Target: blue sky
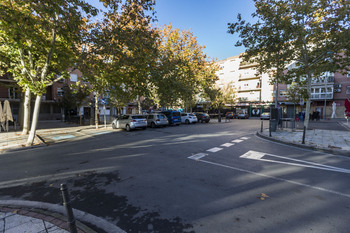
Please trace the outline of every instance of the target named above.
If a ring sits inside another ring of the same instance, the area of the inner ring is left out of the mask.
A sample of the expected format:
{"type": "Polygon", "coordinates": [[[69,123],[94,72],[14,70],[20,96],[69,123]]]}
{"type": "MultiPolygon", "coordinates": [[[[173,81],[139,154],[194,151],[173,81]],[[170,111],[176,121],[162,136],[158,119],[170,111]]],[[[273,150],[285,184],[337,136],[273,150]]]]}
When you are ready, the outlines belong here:
{"type": "Polygon", "coordinates": [[[198,39],[199,43],[206,46],[205,52],[210,57],[220,60],[237,55],[245,51],[243,46],[238,48],[234,46],[239,36],[227,33],[227,23],[235,21],[238,13],[241,13],[244,19],[250,19],[252,14],[255,10],[253,0],[160,0],[156,1],[156,8],[158,21],[157,24],[161,26],[162,25],[172,23],[173,27],[183,29],[191,30],[198,39]]]}
{"type": "MultiPolygon", "coordinates": [[[[238,13],[242,14],[243,19],[250,19],[251,14],[255,11],[253,0],[156,0],[155,10],[158,11],[156,15],[158,20],[157,24],[160,26],[171,23],[174,29],[175,28],[192,31],[197,38],[199,43],[206,46],[205,53],[210,57],[220,60],[237,55],[245,51],[243,47],[238,48],[234,46],[239,36],[227,33],[227,23],[235,21],[238,13]]],[[[101,8],[101,4],[98,4],[98,0],[88,0],[86,1],[99,8],[101,8]]]]}

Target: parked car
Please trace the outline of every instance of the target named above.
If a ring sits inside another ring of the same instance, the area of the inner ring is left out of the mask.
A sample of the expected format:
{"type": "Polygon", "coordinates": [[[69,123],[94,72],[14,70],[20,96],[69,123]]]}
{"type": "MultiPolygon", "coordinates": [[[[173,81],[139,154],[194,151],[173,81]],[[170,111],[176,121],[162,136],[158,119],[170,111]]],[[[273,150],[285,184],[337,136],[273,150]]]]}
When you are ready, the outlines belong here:
{"type": "Polygon", "coordinates": [[[198,121],[197,116],[192,113],[181,113],[181,123],[190,124],[199,122],[198,121]]]}
{"type": "Polygon", "coordinates": [[[261,114],[260,117],[261,120],[269,120],[270,118],[270,113],[269,112],[265,112],[261,114]]]}
{"type": "Polygon", "coordinates": [[[152,128],[157,127],[163,127],[169,124],[167,117],[164,114],[160,113],[152,113],[148,115],[147,116],[147,125],[152,128]]]}
{"type": "Polygon", "coordinates": [[[162,114],[164,114],[167,118],[170,126],[171,125],[177,125],[177,126],[181,124],[181,113],[178,111],[168,110],[170,111],[163,111],[162,114]]]}
{"type": "Polygon", "coordinates": [[[127,131],[138,128],[145,129],[146,129],[147,125],[147,121],[144,115],[122,115],[113,120],[112,124],[112,128],[115,129],[119,128],[124,129],[127,131]]]}
{"type": "Polygon", "coordinates": [[[195,113],[195,114],[197,118],[199,123],[200,123],[204,122],[209,123],[210,119],[210,116],[206,113],[202,113],[199,112],[195,113]]]}
{"type": "Polygon", "coordinates": [[[225,118],[229,119],[233,119],[238,117],[237,116],[236,113],[232,112],[228,112],[225,114],[225,118]]]}
{"type": "Polygon", "coordinates": [[[246,113],[240,113],[237,115],[237,119],[248,119],[249,117],[250,116],[246,113]]]}

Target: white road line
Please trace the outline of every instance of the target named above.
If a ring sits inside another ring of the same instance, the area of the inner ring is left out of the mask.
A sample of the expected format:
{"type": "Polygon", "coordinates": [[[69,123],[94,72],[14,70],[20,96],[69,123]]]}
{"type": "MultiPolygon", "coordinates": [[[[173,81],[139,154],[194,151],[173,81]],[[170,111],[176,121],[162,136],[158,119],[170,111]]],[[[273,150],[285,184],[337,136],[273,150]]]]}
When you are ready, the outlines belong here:
{"type": "Polygon", "coordinates": [[[231,142],[235,143],[239,143],[243,141],[244,140],[236,139],[231,142]]]}
{"type": "Polygon", "coordinates": [[[212,148],[206,151],[213,152],[214,153],[219,151],[223,149],[224,148],[213,147],[215,148],[212,148]]]}
{"type": "Polygon", "coordinates": [[[251,137],[242,137],[239,139],[244,140],[246,140],[250,138],[251,137]]]}
{"type": "Polygon", "coordinates": [[[343,193],[336,191],[320,187],[310,185],[301,183],[299,182],[288,180],[281,178],[276,177],[264,174],[251,171],[235,167],[231,166],[229,166],[213,162],[202,160],[197,160],[200,162],[222,167],[226,168],[243,172],[251,174],[272,179],[279,181],[285,182],[301,186],[318,190],[334,194],[345,197],[350,198],[350,195],[345,193],[343,193]]]}
{"type": "Polygon", "coordinates": [[[249,159],[251,159],[268,162],[278,163],[288,165],[303,167],[318,169],[337,172],[346,173],[350,174],[350,170],[342,168],[320,164],[312,162],[296,159],[281,156],[270,154],[254,151],[251,150],[239,157],[249,159]],[[279,161],[268,159],[263,159],[263,156],[267,155],[265,156],[267,156],[284,159],[287,160],[294,161],[294,164],[293,162],[289,162],[279,161]]]}
{"type": "Polygon", "coordinates": [[[235,144],[233,143],[227,143],[220,145],[223,147],[229,147],[235,144]]]}
{"type": "Polygon", "coordinates": [[[188,159],[198,160],[208,155],[208,154],[203,153],[199,153],[194,155],[193,155],[187,158],[190,158],[188,159]]]}

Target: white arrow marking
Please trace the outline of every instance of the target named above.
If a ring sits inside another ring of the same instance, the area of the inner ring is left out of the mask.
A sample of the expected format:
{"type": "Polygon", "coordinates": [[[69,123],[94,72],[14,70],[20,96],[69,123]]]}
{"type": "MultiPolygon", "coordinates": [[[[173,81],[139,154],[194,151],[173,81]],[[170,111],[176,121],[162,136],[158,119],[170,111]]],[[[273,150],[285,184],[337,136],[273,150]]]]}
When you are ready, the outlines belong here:
{"type": "Polygon", "coordinates": [[[198,153],[198,154],[193,155],[187,158],[195,160],[199,160],[209,154],[202,153],[198,153]]]}
{"type": "Polygon", "coordinates": [[[242,137],[239,139],[245,140],[249,139],[249,137],[242,137]]]}
{"type": "Polygon", "coordinates": [[[339,172],[344,173],[350,173],[350,170],[331,166],[316,163],[307,161],[290,158],[276,155],[270,154],[254,151],[251,150],[239,157],[249,159],[251,159],[269,162],[284,164],[289,165],[304,167],[319,169],[324,170],[339,172]],[[271,160],[269,159],[263,159],[264,156],[268,156],[298,162],[298,163],[287,162],[271,160]]]}

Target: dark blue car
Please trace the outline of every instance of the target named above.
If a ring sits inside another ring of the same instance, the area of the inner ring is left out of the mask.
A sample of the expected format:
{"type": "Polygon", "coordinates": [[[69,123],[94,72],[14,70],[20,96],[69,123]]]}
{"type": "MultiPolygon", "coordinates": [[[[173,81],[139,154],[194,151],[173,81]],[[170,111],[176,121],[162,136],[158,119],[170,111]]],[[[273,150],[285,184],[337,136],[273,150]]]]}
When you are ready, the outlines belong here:
{"type": "Polygon", "coordinates": [[[170,125],[180,125],[181,123],[181,113],[178,111],[168,110],[170,111],[163,111],[162,113],[168,118],[169,124],[170,125]]]}

